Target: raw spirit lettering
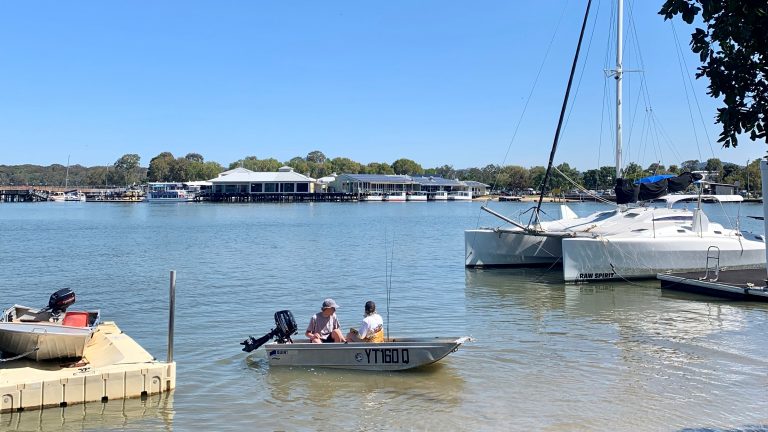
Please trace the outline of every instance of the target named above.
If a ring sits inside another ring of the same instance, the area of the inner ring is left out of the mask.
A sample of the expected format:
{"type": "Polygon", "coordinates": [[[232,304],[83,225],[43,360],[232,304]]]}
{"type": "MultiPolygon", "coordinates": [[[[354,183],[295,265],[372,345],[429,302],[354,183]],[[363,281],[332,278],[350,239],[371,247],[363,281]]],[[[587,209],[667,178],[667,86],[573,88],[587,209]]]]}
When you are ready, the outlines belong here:
{"type": "Polygon", "coordinates": [[[393,364],[398,363],[409,364],[409,353],[408,349],[388,348],[384,348],[382,349],[365,349],[368,364],[375,363],[393,364]]]}
{"type": "Polygon", "coordinates": [[[604,272],[600,273],[580,273],[579,275],[579,279],[607,279],[612,278],[616,275],[615,274],[614,272],[604,272]]]}

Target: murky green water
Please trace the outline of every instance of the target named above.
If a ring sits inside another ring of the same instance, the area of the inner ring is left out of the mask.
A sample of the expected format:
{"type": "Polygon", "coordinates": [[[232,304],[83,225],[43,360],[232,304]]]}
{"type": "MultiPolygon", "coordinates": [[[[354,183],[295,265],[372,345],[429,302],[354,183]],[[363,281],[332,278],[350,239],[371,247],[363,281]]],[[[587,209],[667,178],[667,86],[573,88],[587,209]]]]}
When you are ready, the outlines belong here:
{"type": "MultiPolygon", "coordinates": [[[[0,430],[557,430],[673,430],[706,428],[737,428],[768,423],[768,306],[660,291],[656,282],[568,285],[559,282],[557,272],[542,270],[464,270],[463,228],[498,224],[478,209],[479,203],[427,203],[273,204],[258,205],[45,203],[0,205],[0,304],[44,305],[54,290],[67,286],[76,290],[80,308],[101,308],[104,319],[112,320],[158,358],[166,357],[168,272],[178,271],[175,358],[178,364],[177,388],[171,395],[0,415],[0,430]],[[315,369],[269,369],[262,349],[247,356],[238,343],[250,334],[258,337],[273,328],[272,314],[279,309],[292,309],[301,329],[327,296],[343,305],[338,312],[343,327],[358,323],[365,300],[376,300],[392,335],[470,335],[477,339],[430,368],[400,373],[370,373],[315,369]],[[393,258],[389,315],[386,310],[386,269],[388,256],[393,258]]],[[[743,216],[763,214],[761,205],[741,205],[741,226],[762,233],[762,223],[743,216]]],[[[738,206],[707,206],[709,217],[722,223],[737,216],[738,206]]],[[[494,208],[513,216],[529,207],[520,203],[497,203],[494,208]]],[[[576,204],[573,210],[582,215],[596,208],[596,204],[576,204]]]]}

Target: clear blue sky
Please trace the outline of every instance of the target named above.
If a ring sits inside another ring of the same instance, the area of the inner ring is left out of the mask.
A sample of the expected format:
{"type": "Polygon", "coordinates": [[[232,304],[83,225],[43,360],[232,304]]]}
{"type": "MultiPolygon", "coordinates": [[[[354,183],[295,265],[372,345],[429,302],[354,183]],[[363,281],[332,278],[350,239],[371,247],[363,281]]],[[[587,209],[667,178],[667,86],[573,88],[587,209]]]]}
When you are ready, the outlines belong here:
{"type": "MultiPolygon", "coordinates": [[[[66,164],[99,165],[110,164],[126,153],[139,153],[143,167],[158,153],[168,150],[178,157],[193,151],[224,165],[248,155],[284,161],[319,149],[329,157],[345,156],[362,163],[390,162],[405,156],[429,168],[446,164],[461,168],[491,164],[546,165],[585,1],[398,1],[376,2],[344,1],[165,1],[21,1],[0,3],[0,164],[66,164]],[[505,160],[505,155],[550,41],[553,45],[523,121],[505,160]]],[[[659,160],[666,165],[713,157],[742,164],[765,154],[765,145],[743,139],[738,149],[723,149],[715,142],[719,131],[713,120],[716,103],[707,96],[703,79],[693,84],[706,124],[705,128],[692,101],[699,144],[695,139],[671,26],[656,13],[662,1],[628,1],[635,28],[630,27],[625,68],[641,69],[635,47],[639,44],[652,108],[666,138],[645,131],[643,103],[638,104],[640,73],[631,73],[625,89],[626,161],[646,165],[659,160]]],[[[613,0],[595,0],[596,22],[577,95],[556,160],[583,170],[613,164],[611,121],[603,111],[605,65],[614,63],[614,55],[607,43],[613,0]]],[[[682,43],[690,77],[698,61],[687,46],[692,29],[678,20],[675,25],[682,43]]]]}

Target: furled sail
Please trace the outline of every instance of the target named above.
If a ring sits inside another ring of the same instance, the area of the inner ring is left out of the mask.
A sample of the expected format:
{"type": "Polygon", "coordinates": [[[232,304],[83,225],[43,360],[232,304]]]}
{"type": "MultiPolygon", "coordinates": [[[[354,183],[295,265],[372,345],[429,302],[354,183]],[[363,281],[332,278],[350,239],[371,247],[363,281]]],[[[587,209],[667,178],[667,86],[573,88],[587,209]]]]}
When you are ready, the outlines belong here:
{"type": "Polygon", "coordinates": [[[634,181],[621,178],[617,178],[615,189],[617,204],[625,204],[655,199],[670,193],[679,192],[686,190],[690,184],[701,179],[701,174],[686,172],[678,176],[668,175],[658,175],[644,178],[634,181]]]}

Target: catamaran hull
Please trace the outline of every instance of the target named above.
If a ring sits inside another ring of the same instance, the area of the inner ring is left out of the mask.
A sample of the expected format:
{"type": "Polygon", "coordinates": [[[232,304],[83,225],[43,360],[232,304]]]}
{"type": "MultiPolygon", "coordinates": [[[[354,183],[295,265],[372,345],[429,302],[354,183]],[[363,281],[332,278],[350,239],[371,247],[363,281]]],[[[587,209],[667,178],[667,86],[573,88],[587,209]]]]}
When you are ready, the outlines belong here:
{"type": "Polygon", "coordinates": [[[563,280],[572,282],[602,280],[655,278],[657,273],[694,271],[706,269],[708,252],[710,250],[709,268],[713,270],[718,263],[714,257],[719,256],[719,267],[732,269],[751,268],[766,266],[765,243],[750,233],[745,233],[745,237],[740,239],[732,237],[691,237],[675,239],[671,238],[661,240],[657,238],[613,238],[609,236],[593,238],[570,238],[562,240],[563,266],[563,280]],[[712,246],[719,248],[719,253],[714,249],[708,249],[712,246]]]}
{"type": "Polygon", "coordinates": [[[282,344],[282,343],[265,344],[270,366],[318,367],[361,370],[392,371],[411,369],[424,366],[438,361],[459,348],[464,342],[469,341],[467,336],[457,338],[400,338],[381,343],[336,343],[316,344],[304,342],[282,344]]]}
{"type": "Polygon", "coordinates": [[[562,254],[562,243],[563,235],[552,234],[546,235],[538,235],[525,232],[519,229],[498,229],[483,228],[479,229],[465,230],[465,266],[470,267],[537,266],[553,265],[560,261],[562,254]]]}
{"type": "Polygon", "coordinates": [[[28,323],[0,322],[0,351],[8,354],[19,355],[28,353],[25,357],[37,361],[61,358],[82,358],[83,351],[93,332],[92,328],[69,327],[44,323],[28,323]]]}

